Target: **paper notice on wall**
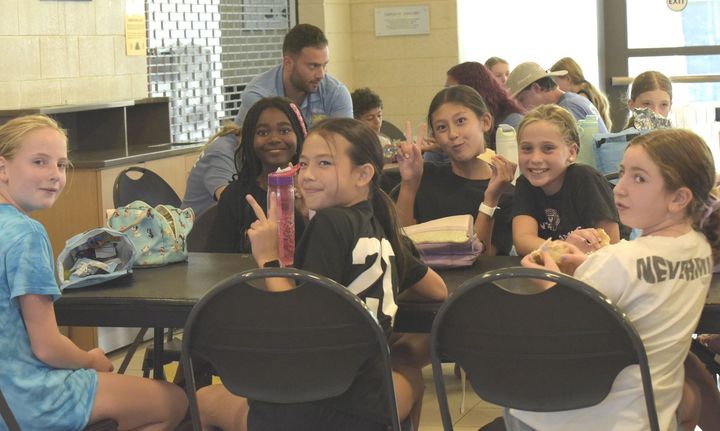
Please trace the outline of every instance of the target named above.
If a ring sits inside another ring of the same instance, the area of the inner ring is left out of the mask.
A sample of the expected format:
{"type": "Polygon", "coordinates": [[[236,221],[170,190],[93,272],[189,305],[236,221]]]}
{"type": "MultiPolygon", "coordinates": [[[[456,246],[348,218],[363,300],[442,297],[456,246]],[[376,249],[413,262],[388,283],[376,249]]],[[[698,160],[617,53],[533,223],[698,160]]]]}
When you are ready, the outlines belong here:
{"type": "Polygon", "coordinates": [[[131,56],[142,56],[146,55],[147,42],[146,35],[146,25],[143,0],[126,0],[125,27],[125,33],[126,55],[131,56]]]}
{"type": "Polygon", "coordinates": [[[414,35],[426,34],[430,34],[429,10],[428,6],[405,6],[401,7],[389,7],[375,8],[375,36],[381,36],[414,35]]]}

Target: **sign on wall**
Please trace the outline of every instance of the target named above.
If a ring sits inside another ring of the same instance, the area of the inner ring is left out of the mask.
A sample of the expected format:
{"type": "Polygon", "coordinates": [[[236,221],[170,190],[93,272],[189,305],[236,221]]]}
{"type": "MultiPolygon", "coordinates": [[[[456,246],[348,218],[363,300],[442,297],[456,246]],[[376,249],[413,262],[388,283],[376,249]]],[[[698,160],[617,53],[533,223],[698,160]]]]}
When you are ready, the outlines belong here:
{"type": "Polygon", "coordinates": [[[125,29],[126,56],[142,56],[146,55],[147,44],[146,39],[146,28],[144,6],[143,0],[126,0],[125,29]]]}
{"type": "Polygon", "coordinates": [[[428,6],[404,6],[402,7],[389,7],[375,8],[375,36],[381,36],[416,35],[430,34],[429,10],[428,6]]]}

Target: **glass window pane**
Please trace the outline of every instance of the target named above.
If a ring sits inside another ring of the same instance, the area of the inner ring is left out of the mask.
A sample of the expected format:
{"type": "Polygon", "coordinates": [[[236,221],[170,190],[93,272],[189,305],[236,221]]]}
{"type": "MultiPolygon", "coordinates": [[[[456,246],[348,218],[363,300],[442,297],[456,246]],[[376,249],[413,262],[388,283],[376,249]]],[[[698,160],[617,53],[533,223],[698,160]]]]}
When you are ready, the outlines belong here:
{"type": "MultiPolygon", "coordinates": [[[[669,117],[675,127],[687,128],[692,130],[702,137],[713,151],[716,168],[720,172],[720,146],[719,141],[720,123],[715,121],[715,108],[720,106],[720,82],[704,83],[680,83],[674,82],[672,86],[673,94],[672,107],[669,117]]],[[[717,74],[720,69],[720,55],[710,56],[677,56],[628,58],[629,76],[633,77],[647,70],[657,70],[668,76],[679,76],[693,74],[717,74]]]]}
{"type": "Polygon", "coordinates": [[[680,12],[671,11],[667,6],[665,1],[627,0],[628,40],[628,48],[647,48],[674,47],[720,45],[720,0],[688,0],[688,4],[684,11],[680,12]]]}

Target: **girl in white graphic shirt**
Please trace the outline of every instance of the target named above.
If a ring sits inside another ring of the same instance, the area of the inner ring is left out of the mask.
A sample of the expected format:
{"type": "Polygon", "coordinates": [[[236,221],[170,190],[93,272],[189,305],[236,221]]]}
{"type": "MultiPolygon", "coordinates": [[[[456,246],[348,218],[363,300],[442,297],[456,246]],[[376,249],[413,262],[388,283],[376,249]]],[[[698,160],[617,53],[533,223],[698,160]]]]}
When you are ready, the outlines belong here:
{"type": "MultiPolygon", "coordinates": [[[[568,254],[562,255],[561,266],[564,271],[584,281],[604,294],[624,312],[641,337],[648,357],[661,430],[693,430],[697,422],[703,430],[718,429],[718,395],[707,372],[699,369],[697,359],[688,353],[693,332],[697,326],[711,280],[713,264],[720,258],[720,202],[714,189],[715,169],[710,149],[697,135],[688,130],[666,129],[651,132],[630,142],[620,166],[620,179],[613,192],[621,223],[642,230],[642,236],[632,241],[621,241],[588,255],[568,244],[568,254]],[[659,258],[674,265],[692,260],[695,267],[691,274],[687,271],[661,273],[642,263],[659,258]]],[[[569,411],[548,413],[508,410],[505,415],[509,430],[610,430],[645,430],[649,427],[638,366],[631,366],[620,372],[606,398],[596,406],[569,411]]],[[[558,265],[544,252],[544,268],[558,271],[558,265]]],[[[522,262],[523,266],[540,267],[527,255],[522,262]]]]}

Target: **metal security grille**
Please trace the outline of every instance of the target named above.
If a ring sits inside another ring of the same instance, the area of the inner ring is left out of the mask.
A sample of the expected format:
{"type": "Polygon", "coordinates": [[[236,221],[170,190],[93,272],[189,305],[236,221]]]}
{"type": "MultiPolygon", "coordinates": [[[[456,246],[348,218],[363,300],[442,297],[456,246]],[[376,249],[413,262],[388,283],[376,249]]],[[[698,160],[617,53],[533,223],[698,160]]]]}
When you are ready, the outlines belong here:
{"type": "Polygon", "coordinates": [[[150,97],[165,96],[171,99],[171,133],[174,142],[193,142],[206,140],[218,130],[222,120],[234,118],[240,105],[240,94],[252,77],[279,63],[282,56],[282,43],[284,35],[296,21],[295,0],[146,0],[148,46],[147,59],[150,97]]]}

